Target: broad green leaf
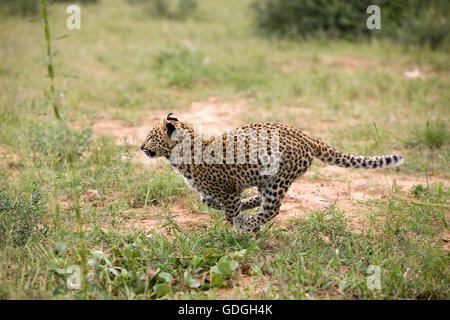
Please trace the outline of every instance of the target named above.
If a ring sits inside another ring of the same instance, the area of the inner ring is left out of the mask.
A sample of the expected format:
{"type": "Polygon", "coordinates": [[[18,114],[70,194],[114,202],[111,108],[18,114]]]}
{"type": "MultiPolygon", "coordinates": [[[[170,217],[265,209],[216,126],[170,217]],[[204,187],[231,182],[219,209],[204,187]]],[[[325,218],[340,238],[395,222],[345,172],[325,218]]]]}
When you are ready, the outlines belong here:
{"type": "Polygon", "coordinates": [[[212,267],[211,268],[211,272],[217,273],[218,274],[222,274],[222,273],[219,269],[217,265],[212,267]]]}
{"type": "Polygon", "coordinates": [[[211,282],[214,287],[219,287],[223,286],[223,278],[221,274],[213,272],[211,272],[211,282]]]}
{"type": "Polygon", "coordinates": [[[170,285],[165,283],[161,284],[158,284],[154,286],[154,288],[156,295],[158,298],[163,296],[169,293],[170,291],[170,285]]]}
{"type": "Polygon", "coordinates": [[[230,258],[228,257],[222,257],[219,261],[217,265],[219,271],[223,274],[227,275],[231,275],[233,271],[237,269],[238,265],[238,264],[236,261],[228,259],[230,258]]]}
{"type": "Polygon", "coordinates": [[[160,281],[163,281],[167,283],[170,283],[173,279],[172,275],[166,272],[160,272],[157,276],[160,281]]]}
{"type": "Polygon", "coordinates": [[[218,262],[218,268],[221,272],[223,274],[227,275],[231,275],[232,273],[231,266],[229,262],[228,261],[218,262]]]}
{"type": "Polygon", "coordinates": [[[200,286],[200,282],[197,280],[192,278],[191,274],[186,270],[184,273],[184,280],[185,284],[191,288],[198,288],[200,286]]]}

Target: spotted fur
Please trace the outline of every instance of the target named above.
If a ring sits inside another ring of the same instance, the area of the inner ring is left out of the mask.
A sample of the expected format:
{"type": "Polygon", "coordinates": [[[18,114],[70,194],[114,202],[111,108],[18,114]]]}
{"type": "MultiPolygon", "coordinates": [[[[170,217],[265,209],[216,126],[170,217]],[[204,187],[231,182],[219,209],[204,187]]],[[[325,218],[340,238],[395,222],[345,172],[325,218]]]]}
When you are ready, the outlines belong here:
{"type": "Polygon", "coordinates": [[[309,168],[315,157],[326,163],[345,167],[372,169],[400,165],[404,159],[399,155],[377,156],[362,156],[347,154],[337,150],[322,142],[311,137],[287,124],[281,123],[252,123],[231,131],[232,135],[223,134],[221,139],[214,137],[207,139],[199,135],[194,134],[194,129],[170,114],[153,128],[141,146],[142,151],[149,157],[164,157],[169,160],[169,164],[181,174],[189,186],[200,194],[202,202],[215,209],[223,210],[226,220],[238,228],[255,231],[278,214],[284,196],[291,184],[309,168]],[[274,174],[268,175],[261,174],[264,161],[259,160],[255,163],[250,163],[250,154],[258,145],[258,141],[249,141],[246,133],[252,130],[257,131],[263,129],[268,131],[268,156],[275,155],[276,150],[271,150],[269,141],[274,138],[270,130],[276,130],[279,134],[279,168],[274,174]],[[191,141],[185,150],[190,152],[186,163],[176,163],[172,160],[171,155],[176,145],[183,142],[182,137],[173,139],[173,133],[178,129],[184,129],[191,141]],[[245,153],[239,156],[235,143],[232,164],[227,163],[227,137],[234,137],[235,142],[239,138],[243,138],[245,142],[245,153]],[[258,191],[258,195],[245,199],[241,199],[242,190],[256,185],[258,191]],[[260,206],[259,212],[250,216],[241,215],[242,211],[260,206]],[[203,153],[208,150],[199,161],[196,157],[194,142],[198,143],[203,153]],[[219,154],[216,150],[220,150],[220,144],[223,152],[219,154]],[[221,157],[224,163],[216,163],[221,157]]]}

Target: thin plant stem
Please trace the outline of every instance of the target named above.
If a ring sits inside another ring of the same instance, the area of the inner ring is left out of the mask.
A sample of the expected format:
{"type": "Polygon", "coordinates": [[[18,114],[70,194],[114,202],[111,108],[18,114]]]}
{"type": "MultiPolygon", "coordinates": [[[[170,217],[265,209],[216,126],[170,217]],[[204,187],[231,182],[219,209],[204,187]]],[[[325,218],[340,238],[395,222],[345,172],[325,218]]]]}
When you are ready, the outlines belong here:
{"type": "Polygon", "coordinates": [[[51,42],[51,38],[50,29],[47,16],[47,9],[45,0],[40,0],[41,4],[41,15],[44,25],[44,30],[47,48],[47,54],[46,59],[47,65],[48,75],[50,79],[50,86],[51,104],[52,104],[55,117],[59,120],[62,120],[59,113],[58,106],[55,99],[54,76],[54,70],[52,57],[51,42]]]}

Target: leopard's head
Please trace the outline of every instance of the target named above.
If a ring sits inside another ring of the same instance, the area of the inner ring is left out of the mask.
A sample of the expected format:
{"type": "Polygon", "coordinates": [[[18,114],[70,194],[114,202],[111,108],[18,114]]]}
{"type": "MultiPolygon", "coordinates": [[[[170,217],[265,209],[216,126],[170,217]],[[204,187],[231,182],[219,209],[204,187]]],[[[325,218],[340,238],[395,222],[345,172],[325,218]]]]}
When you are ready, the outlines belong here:
{"type": "Polygon", "coordinates": [[[159,122],[152,128],[144,141],[141,145],[141,150],[150,158],[160,157],[165,156],[163,157],[169,158],[172,148],[179,142],[171,139],[173,134],[175,130],[181,126],[181,122],[170,113],[167,117],[163,119],[159,122]]]}

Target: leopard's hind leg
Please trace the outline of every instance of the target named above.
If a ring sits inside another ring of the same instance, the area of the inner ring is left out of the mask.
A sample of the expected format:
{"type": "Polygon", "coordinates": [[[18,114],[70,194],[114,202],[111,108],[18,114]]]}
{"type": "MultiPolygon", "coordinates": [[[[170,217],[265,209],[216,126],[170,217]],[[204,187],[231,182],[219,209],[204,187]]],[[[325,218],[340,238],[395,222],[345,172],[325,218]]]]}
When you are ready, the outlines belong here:
{"type": "Polygon", "coordinates": [[[260,227],[275,217],[279,212],[281,206],[281,202],[290,185],[291,185],[294,179],[290,181],[283,180],[285,181],[277,183],[269,182],[260,188],[261,202],[261,207],[258,213],[250,216],[238,215],[233,220],[233,225],[244,230],[257,231],[261,228],[260,227]]]}

